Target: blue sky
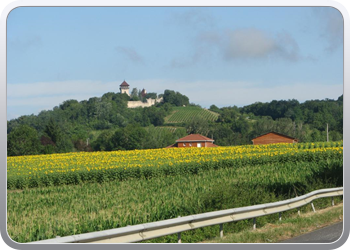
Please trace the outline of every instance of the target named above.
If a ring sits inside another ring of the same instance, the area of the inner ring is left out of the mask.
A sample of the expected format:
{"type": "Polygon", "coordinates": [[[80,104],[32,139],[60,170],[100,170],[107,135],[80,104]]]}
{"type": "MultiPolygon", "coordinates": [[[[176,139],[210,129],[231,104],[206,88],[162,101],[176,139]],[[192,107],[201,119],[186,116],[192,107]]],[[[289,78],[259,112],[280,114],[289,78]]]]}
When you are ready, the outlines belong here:
{"type": "Polygon", "coordinates": [[[7,20],[7,120],[24,115],[37,114],[42,110],[49,110],[68,99],[84,100],[110,92],[119,92],[119,86],[123,80],[127,81],[131,88],[145,89],[149,92],[163,93],[165,89],[175,90],[188,96],[192,102],[208,108],[212,103],[219,107],[236,105],[242,106],[257,102],[268,102],[274,100],[296,99],[301,102],[312,99],[337,98],[343,93],[343,19],[337,9],[318,7],[129,7],[19,7],[10,13],[7,20]]]}

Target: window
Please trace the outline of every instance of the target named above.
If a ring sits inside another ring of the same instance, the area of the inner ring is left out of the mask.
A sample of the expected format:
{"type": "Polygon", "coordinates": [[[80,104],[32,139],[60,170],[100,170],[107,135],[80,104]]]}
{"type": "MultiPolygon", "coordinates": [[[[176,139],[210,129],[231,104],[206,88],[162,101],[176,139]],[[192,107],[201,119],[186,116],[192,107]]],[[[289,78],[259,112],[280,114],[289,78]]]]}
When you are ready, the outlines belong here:
{"type": "Polygon", "coordinates": [[[189,143],[190,148],[192,145],[192,143],[189,143]]]}
{"type": "Polygon", "coordinates": [[[183,146],[186,146],[186,143],[183,143],[183,146]]]}

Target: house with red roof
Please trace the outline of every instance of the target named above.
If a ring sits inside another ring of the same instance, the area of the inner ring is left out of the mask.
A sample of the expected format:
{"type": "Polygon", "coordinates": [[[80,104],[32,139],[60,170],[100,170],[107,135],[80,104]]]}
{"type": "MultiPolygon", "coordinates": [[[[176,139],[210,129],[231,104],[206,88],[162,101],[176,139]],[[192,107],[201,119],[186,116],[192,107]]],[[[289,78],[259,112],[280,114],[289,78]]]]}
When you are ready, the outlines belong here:
{"type": "Polygon", "coordinates": [[[192,147],[218,147],[217,145],[213,144],[214,140],[199,134],[191,134],[177,140],[176,139],[176,143],[168,146],[165,148],[172,148],[176,147],[181,148],[187,147],[185,148],[192,147]]]}
{"type": "Polygon", "coordinates": [[[298,139],[285,135],[275,132],[270,132],[259,136],[252,139],[253,145],[269,144],[276,143],[297,143],[298,141],[298,139]]]}

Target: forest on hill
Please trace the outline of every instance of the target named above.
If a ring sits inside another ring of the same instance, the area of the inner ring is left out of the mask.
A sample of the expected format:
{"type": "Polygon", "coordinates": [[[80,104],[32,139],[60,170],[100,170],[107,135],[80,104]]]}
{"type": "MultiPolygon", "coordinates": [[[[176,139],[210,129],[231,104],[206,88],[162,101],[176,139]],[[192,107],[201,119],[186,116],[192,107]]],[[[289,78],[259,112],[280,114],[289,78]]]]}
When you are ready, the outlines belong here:
{"type": "Polygon", "coordinates": [[[296,100],[275,100],[265,103],[258,102],[242,107],[232,106],[219,108],[214,105],[210,106],[209,111],[218,114],[217,119],[207,118],[198,114],[193,115],[194,119],[187,119],[180,123],[166,123],[167,119],[177,111],[181,109],[202,110],[200,106],[190,102],[188,97],[172,90],[165,90],[164,94],[158,95],[163,97],[163,102],[150,107],[127,109],[127,103],[131,98],[126,94],[108,92],[101,97],[94,97],[79,102],[75,100],[68,100],[50,110],[41,111],[38,115],[27,115],[7,121],[7,156],[59,153],[83,151],[103,151],[162,148],[174,143],[176,139],[191,133],[198,133],[214,139],[217,145],[222,146],[251,144],[251,139],[262,134],[273,131],[297,138],[301,142],[327,141],[326,129],[328,123],[329,131],[329,140],[334,141],[342,140],[343,134],[343,95],[337,99],[311,100],[300,103],[296,100]],[[158,129],[168,127],[173,125],[174,129],[158,129]]]}

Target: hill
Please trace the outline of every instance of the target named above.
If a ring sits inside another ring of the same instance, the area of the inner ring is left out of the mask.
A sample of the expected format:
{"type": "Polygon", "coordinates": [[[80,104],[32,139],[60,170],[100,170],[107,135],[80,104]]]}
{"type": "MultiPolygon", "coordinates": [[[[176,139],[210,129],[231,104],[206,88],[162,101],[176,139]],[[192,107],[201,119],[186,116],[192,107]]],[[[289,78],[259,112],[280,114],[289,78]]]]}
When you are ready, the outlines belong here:
{"type": "Polygon", "coordinates": [[[100,97],[94,97],[79,102],[75,100],[67,100],[50,110],[41,112],[37,115],[22,116],[7,122],[7,156],[60,153],[82,151],[105,151],[161,148],[172,144],[178,139],[190,133],[201,134],[214,139],[216,145],[223,146],[251,144],[251,139],[262,134],[273,131],[296,138],[301,142],[309,142],[326,141],[329,134],[329,141],[343,140],[343,95],[337,99],[311,100],[300,103],[296,100],[274,100],[268,103],[256,103],[242,107],[232,106],[219,108],[212,104],[209,110],[194,104],[190,104],[186,96],[174,91],[165,90],[163,96],[163,102],[150,107],[129,109],[126,105],[130,99],[129,95],[117,93],[107,93],[100,97]]]}
{"type": "Polygon", "coordinates": [[[189,106],[185,107],[174,107],[173,110],[170,115],[166,116],[163,123],[167,124],[186,123],[191,121],[194,119],[203,119],[209,121],[215,121],[218,119],[219,115],[218,113],[205,109],[195,106],[189,106]]]}

